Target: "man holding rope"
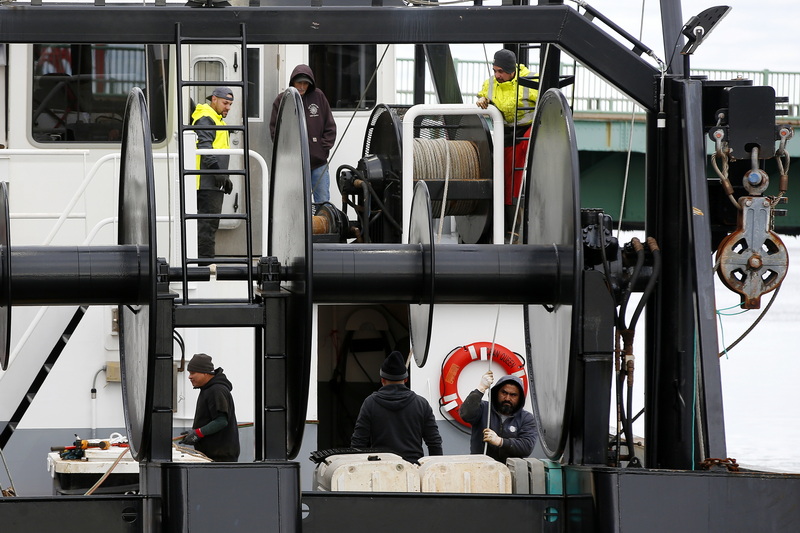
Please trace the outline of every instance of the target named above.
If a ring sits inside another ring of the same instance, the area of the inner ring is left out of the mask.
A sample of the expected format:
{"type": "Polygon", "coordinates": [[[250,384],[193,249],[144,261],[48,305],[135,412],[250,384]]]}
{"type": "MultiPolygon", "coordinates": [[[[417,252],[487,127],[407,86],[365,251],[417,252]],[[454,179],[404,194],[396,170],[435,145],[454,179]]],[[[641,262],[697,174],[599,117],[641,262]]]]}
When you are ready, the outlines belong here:
{"type": "Polygon", "coordinates": [[[490,402],[482,401],[483,394],[490,388],[494,380],[492,371],[488,370],[482,377],[478,388],[470,392],[461,407],[459,413],[463,420],[471,424],[470,454],[485,454],[504,464],[509,457],[526,458],[532,453],[536,439],[536,427],[533,415],[523,409],[525,401],[525,391],[521,381],[517,376],[507,375],[500,378],[490,392],[490,402]]]}

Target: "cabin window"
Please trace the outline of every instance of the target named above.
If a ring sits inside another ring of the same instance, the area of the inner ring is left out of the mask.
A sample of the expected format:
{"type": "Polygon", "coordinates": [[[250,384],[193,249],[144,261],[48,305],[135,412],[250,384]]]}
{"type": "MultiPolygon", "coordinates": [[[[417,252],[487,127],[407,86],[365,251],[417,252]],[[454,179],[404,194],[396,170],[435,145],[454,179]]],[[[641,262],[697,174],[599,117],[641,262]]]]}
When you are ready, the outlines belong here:
{"type": "Polygon", "coordinates": [[[248,118],[257,119],[262,118],[261,99],[261,48],[247,48],[247,65],[248,81],[247,106],[248,118]]]}
{"type": "Polygon", "coordinates": [[[309,49],[309,64],[314,72],[316,84],[325,94],[332,108],[337,109],[370,109],[376,105],[377,90],[373,74],[376,69],[377,46],[373,45],[311,45],[309,49]]]}
{"type": "Polygon", "coordinates": [[[134,86],[142,88],[150,103],[151,123],[155,143],[165,139],[165,110],[166,106],[164,84],[168,70],[166,54],[157,47],[146,49],[144,45],[103,45],[35,44],[33,56],[32,136],[35,141],[46,143],[74,142],[79,143],[121,142],[124,111],[129,91],[134,86]]]}

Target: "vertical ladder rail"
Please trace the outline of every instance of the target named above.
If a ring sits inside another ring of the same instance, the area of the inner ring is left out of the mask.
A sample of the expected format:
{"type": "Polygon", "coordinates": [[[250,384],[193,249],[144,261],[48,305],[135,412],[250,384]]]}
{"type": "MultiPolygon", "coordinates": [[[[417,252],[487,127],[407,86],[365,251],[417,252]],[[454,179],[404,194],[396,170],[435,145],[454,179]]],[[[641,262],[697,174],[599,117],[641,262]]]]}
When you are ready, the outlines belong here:
{"type": "Polygon", "coordinates": [[[247,274],[247,303],[254,303],[251,192],[249,149],[250,145],[247,123],[249,115],[248,110],[248,75],[246,29],[244,22],[240,26],[240,33],[238,37],[188,37],[182,35],[180,23],[176,23],[176,60],[178,96],[177,101],[179,118],[178,123],[178,149],[180,164],[180,176],[181,190],[180,199],[181,221],[182,304],[188,304],[188,265],[208,261],[208,258],[189,258],[187,251],[187,221],[205,219],[239,219],[245,221],[245,258],[241,259],[233,257],[212,259],[215,263],[228,264],[245,264],[247,274]],[[182,115],[184,108],[184,87],[208,87],[212,85],[221,85],[241,88],[242,105],[242,125],[204,126],[185,124],[182,115]],[[243,175],[245,213],[223,214],[187,214],[185,197],[186,179],[205,174],[243,175]],[[184,163],[185,155],[184,132],[197,130],[212,131],[221,130],[242,132],[243,162],[242,170],[220,169],[187,169],[184,163]],[[241,80],[196,80],[184,79],[183,69],[182,50],[184,44],[240,44],[242,57],[241,72],[241,80]]]}

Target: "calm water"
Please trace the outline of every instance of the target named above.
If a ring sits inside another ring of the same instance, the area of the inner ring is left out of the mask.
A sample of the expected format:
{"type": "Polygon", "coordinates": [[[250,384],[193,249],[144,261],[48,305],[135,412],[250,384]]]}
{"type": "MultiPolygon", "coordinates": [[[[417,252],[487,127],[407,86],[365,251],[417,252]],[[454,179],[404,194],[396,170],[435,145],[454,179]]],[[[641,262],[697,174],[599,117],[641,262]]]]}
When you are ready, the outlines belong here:
{"type": "MultiPolygon", "coordinates": [[[[789,249],[790,259],[789,272],[772,307],[750,335],[721,359],[728,455],[737,459],[741,464],[754,464],[785,470],[800,472],[800,410],[800,306],[800,241],[790,236],[782,239],[789,249]]],[[[723,317],[721,330],[726,344],[732,343],[755,319],[760,311],[749,311],[743,314],[723,317]]],[[[734,295],[718,289],[718,309],[737,304],[739,299],[734,295]]],[[[767,303],[771,294],[762,299],[762,309],[767,303]]]]}
{"type": "MultiPolygon", "coordinates": [[[[735,458],[740,465],[757,466],[784,471],[800,472],[800,372],[800,241],[792,237],[781,237],[789,250],[790,260],[789,272],[770,310],[753,331],[720,361],[723,387],[726,433],[728,457],[735,458]]],[[[719,345],[730,345],[756,320],[761,310],[752,310],[739,314],[722,316],[722,325],[718,325],[719,345]]],[[[738,305],[740,297],[726,289],[715,275],[718,310],[738,305]]],[[[638,411],[643,406],[642,373],[638,369],[638,403],[633,410],[638,411]]],[[[636,435],[644,435],[644,426],[639,420],[634,427],[636,435]]],[[[767,305],[772,293],[762,298],[762,309],[767,305]]],[[[737,313],[742,310],[736,307],[722,313],[737,313]]],[[[642,365],[643,357],[638,357],[636,365],[642,365]]],[[[640,356],[644,353],[639,346],[636,355],[640,356]]]]}

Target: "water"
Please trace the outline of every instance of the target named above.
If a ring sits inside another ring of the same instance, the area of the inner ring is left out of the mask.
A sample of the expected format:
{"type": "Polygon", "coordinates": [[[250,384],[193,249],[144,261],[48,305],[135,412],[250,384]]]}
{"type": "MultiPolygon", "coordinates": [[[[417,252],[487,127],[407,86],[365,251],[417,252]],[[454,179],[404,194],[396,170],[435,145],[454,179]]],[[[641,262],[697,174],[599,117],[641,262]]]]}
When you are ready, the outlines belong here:
{"type": "MultiPolygon", "coordinates": [[[[790,268],[774,304],[750,335],[720,360],[725,406],[725,422],[729,457],[735,457],[740,464],[754,464],[787,471],[800,472],[800,452],[796,445],[800,440],[800,387],[798,381],[800,374],[800,323],[798,307],[800,300],[800,274],[791,259],[800,257],[800,240],[792,237],[783,237],[790,255],[790,268]]],[[[720,331],[726,344],[732,343],[755,319],[759,311],[749,311],[743,314],[723,317],[720,331]]],[[[738,297],[724,289],[717,289],[718,309],[738,304],[738,297]]],[[[762,299],[762,308],[767,304],[771,293],[762,299]]]]}
{"type": "MultiPolygon", "coordinates": [[[[740,465],[800,473],[800,450],[797,445],[800,440],[800,354],[800,308],[800,266],[792,264],[792,259],[800,258],[800,240],[793,237],[781,237],[789,252],[790,268],[773,305],[765,316],[749,335],[720,360],[727,448],[727,457],[734,458],[740,465]]],[[[726,311],[718,323],[719,346],[730,345],[756,320],[761,310],[751,310],[738,314],[739,296],[726,288],[715,275],[717,310],[737,306],[726,311]]],[[[637,338],[635,351],[637,368],[634,412],[638,412],[644,405],[643,392],[643,338],[637,338]]],[[[634,425],[634,434],[644,436],[644,424],[641,418],[634,425]]],[[[762,300],[762,309],[767,305],[772,295],[768,293],[762,300]]],[[[632,235],[621,237],[621,241],[628,241],[632,235]]]]}

